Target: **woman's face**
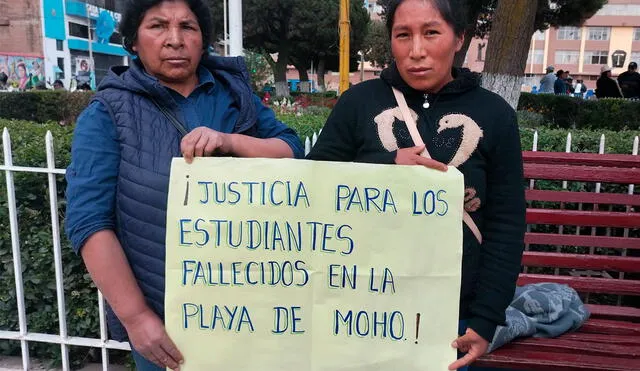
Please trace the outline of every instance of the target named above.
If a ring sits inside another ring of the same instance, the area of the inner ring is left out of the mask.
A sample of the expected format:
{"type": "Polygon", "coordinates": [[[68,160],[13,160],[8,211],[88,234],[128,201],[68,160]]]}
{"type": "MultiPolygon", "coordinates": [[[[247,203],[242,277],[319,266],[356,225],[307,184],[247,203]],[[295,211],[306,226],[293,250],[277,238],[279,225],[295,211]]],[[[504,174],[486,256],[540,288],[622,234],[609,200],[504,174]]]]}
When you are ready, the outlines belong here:
{"type": "Polygon", "coordinates": [[[185,1],[165,1],[147,10],[137,32],[137,38],[132,48],[137,54],[148,73],[157,78],[162,82],[169,84],[178,84],[186,82],[190,79],[197,78],[196,73],[203,51],[203,40],[197,17],[191,10],[185,1]]]}
{"type": "Polygon", "coordinates": [[[453,29],[442,17],[439,11],[427,0],[406,0],[397,8],[394,18],[391,36],[391,44],[392,52],[401,76],[406,83],[416,90],[434,93],[438,91],[453,79],[451,72],[455,53],[462,48],[463,38],[456,35],[453,29]]]}
{"type": "Polygon", "coordinates": [[[17,69],[18,73],[18,77],[21,78],[27,77],[26,76],[26,67],[24,65],[20,64],[17,69]]]}

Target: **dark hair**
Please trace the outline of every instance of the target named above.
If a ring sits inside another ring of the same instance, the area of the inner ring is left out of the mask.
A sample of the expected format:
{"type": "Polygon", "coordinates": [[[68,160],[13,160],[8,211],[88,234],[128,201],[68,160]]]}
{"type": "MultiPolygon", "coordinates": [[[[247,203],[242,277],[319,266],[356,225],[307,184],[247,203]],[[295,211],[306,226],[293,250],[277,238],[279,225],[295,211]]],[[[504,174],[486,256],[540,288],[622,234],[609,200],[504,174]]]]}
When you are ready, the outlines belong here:
{"type": "Polygon", "coordinates": [[[209,7],[205,0],[128,0],[120,25],[120,32],[122,36],[124,48],[131,54],[136,54],[133,50],[133,46],[137,38],[137,31],[147,11],[151,8],[164,2],[184,1],[188,5],[192,12],[196,15],[202,35],[203,45],[203,49],[206,50],[210,44],[212,28],[212,19],[209,7]]]}
{"type": "Polygon", "coordinates": [[[0,83],[5,84],[7,83],[8,79],[8,75],[3,71],[1,72],[0,73],[0,83]]]}
{"type": "MultiPolygon", "coordinates": [[[[448,25],[451,26],[455,34],[460,37],[464,35],[467,26],[466,7],[460,0],[428,0],[439,12],[448,25]]],[[[390,0],[386,10],[386,26],[390,36],[393,28],[395,15],[398,7],[405,1],[403,0],[390,0]]]]}

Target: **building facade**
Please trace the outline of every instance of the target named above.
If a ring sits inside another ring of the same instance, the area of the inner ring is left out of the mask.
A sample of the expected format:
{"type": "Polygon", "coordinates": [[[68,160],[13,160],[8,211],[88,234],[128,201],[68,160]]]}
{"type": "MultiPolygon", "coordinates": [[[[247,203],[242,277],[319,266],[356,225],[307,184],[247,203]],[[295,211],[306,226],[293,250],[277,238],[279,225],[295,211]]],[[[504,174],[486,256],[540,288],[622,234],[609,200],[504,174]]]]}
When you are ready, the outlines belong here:
{"type": "Polygon", "coordinates": [[[121,38],[117,31],[124,2],[113,0],[24,0],[18,1],[0,0],[0,9],[4,10],[4,15],[0,15],[0,71],[6,72],[9,77],[9,83],[13,88],[24,89],[45,82],[49,88],[57,78],[62,80],[67,89],[73,84],[79,85],[86,84],[95,86],[106,74],[111,65],[128,64],[129,56],[122,46],[121,38]]]}
{"type": "MultiPolygon", "coordinates": [[[[545,74],[546,66],[553,66],[556,72],[561,69],[569,72],[574,81],[582,79],[589,88],[593,89],[598,78],[603,65],[610,66],[614,77],[627,70],[628,64],[633,61],[640,64],[640,0],[609,0],[607,4],[581,27],[568,27],[552,28],[542,32],[536,32],[532,38],[525,73],[524,90],[530,90],[534,87],[539,87],[541,77],[545,74]]],[[[469,48],[465,64],[474,71],[483,71],[488,39],[474,39],[469,48]]]]}

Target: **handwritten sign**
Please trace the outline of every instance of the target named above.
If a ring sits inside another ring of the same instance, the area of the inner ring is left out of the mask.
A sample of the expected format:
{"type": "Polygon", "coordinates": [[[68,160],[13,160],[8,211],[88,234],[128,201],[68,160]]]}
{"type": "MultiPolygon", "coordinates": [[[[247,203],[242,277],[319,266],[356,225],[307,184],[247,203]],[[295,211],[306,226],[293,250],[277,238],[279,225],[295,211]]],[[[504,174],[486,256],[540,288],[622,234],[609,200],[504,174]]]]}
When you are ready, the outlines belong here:
{"type": "Polygon", "coordinates": [[[457,335],[462,241],[463,177],[454,167],[445,173],[416,166],[405,166],[260,159],[199,158],[189,165],[179,158],[173,160],[168,203],[165,318],[167,330],[186,358],[182,370],[403,370],[445,370],[457,355],[450,345],[457,335]]]}

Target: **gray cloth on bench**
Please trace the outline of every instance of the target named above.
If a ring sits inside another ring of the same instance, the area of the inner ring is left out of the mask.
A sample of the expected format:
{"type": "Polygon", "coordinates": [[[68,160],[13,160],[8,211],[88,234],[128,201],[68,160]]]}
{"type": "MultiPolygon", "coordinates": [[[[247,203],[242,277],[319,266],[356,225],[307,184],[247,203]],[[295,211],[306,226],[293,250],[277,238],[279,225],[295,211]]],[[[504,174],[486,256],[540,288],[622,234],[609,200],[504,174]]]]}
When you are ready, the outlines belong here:
{"type": "Polygon", "coordinates": [[[499,326],[488,351],[488,353],[519,337],[535,337],[550,338],[559,336],[567,332],[576,330],[589,318],[590,314],[575,290],[566,285],[551,283],[540,283],[517,287],[513,301],[506,311],[506,326],[499,326]]]}

